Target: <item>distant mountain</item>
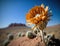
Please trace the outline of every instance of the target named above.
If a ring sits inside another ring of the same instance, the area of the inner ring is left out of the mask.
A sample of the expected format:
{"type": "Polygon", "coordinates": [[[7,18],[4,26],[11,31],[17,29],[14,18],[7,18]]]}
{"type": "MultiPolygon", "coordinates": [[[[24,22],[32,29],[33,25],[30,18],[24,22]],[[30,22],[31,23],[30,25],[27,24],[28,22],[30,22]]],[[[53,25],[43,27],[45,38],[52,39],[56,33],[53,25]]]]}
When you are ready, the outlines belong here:
{"type": "Polygon", "coordinates": [[[27,26],[25,24],[19,23],[12,23],[7,27],[12,27],[23,26],[27,26]]]}

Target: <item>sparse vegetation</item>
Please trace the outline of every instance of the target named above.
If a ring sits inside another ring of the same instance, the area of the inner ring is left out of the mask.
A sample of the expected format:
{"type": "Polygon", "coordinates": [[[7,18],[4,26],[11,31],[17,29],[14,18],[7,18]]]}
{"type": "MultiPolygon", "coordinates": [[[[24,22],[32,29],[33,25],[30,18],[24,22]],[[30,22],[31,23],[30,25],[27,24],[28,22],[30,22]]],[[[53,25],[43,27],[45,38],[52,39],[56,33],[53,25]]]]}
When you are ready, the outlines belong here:
{"type": "Polygon", "coordinates": [[[27,37],[32,39],[32,38],[36,37],[36,35],[30,31],[27,31],[26,36],[27,37]]]}
{"type": "Polygon", "coordinates": [[[47,36],[48,40],[47,46],[59,46],[60,44],[60,40],[55,38],[55,35],[54,34],[50,34],[47,36]]]}
{"type": "Polygon", "coordinates": [[[10,42],[8,39],[3,42],[3,46],[8,46],[8,45],[10,42]]]}
{"type": "Polygon", "coordinates": [[[9,39],[7,40],[13,40],[14,39],[14,35],[12,34],[8,34],[7,38],[9,39]]]}
{"type": "Polygon", "coordinates": [[[14,39],[14,35],[12,34],[8,34],[7,39],[3,42],[3,46],[9,46],[7,45],[11,42],[10,41],[14,39]]]}
{"type": "MultiPolygon", "coordinates": [[[[17,27],[19,28],[15,27],[11,28],[13,27],[10,28],[0,29],[0,36],[1,34],[0,41],[0,46],[4,46],[2,44],[3,42],[6,38],[6,36],[11,33],[24,32],[25,34],[25,30],[29,30],[30,32],[31,29],[27,27],[17,27]],[[8,34],[6,34],[7,32],[8,34]],[[20,29],[21,29],[21,30],[20,31],[20,29]]],[[[60,30],[59,32],[60,26],[60,25],[54,25],[56,26],[51,26],[46,28],[45,31],[47,34],[52,34],[52,31],[54,33],[56,38],[59,39],[60,39],[60,34],[59,36],[60,32],[59,34],[60,30]],[[57,29],[57,33],[56,31],[57,29]]],[[[14,36],[16,35],[15,33],[14,36]]],[[[14,38],[16,38],[15,36],[14,38]]]]}
{"type": "Polygon", "coordinates": [[[18,33],[18,37],[24,37],[26,35],[24,33],[20,32],[18,33]]]}
{"type": "Polygon", "coordinates": [[[23,33],[22,32],[21,37],[24,37],[26,35],[23,33]]]}
{"type": "MultiPolygon", "coordinates": [[[[53,34],[48,34],[44,36],[45,42],[47,46],[49,42],[53,39],[55,39],[55,35],[53,34]]],[[[52,40],[52,42],[53,42],[53,41],[52,40]]]]}
{"type": "Polygon", "coordinates": [[[33,33],[37,34],[38,33],[37,30],[34,30],[33,33]]]}
{"type": "Polygon", "coordinates": [[[19,32],[18,35],[18,37],[21,37],[21,32],[19,32]]]}

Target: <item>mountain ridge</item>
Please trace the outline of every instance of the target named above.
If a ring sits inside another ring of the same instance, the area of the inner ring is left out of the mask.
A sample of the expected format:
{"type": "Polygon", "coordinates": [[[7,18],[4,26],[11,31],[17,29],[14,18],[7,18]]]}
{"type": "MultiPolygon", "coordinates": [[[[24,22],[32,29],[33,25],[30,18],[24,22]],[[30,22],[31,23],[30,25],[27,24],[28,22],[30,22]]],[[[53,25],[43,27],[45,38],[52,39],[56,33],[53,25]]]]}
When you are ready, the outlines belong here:
{"type": "MultiPolygon", "coordinates": [[[[28,27],[24,24],[20,23],[12,23],[7,26],[9,27],[1,28],[0,27],[0,31],[2,29],[10,28],[13,27],[11,28],[15,27],[19,27],[23,26],[24,27],[28,27]]],[[[45,28],[51,28],[60,26],[60,24],[55,24],[57,25],[48,26],[45,28]]]]}

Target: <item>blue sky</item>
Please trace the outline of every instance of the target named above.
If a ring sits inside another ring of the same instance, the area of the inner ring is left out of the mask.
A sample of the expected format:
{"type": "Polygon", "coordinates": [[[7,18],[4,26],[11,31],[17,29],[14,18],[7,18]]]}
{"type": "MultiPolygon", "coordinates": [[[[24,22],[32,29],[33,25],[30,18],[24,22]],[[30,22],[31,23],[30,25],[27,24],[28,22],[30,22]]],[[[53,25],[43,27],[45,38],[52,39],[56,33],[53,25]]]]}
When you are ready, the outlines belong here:
{"type": "Polygon", "coordinates": [[[14,23],[21,23],[26,24],[26,20],[25,17],[27,12],[33,7],[37,5],[39,6],[40,5],[43,3],[44,4],[47,6],[49,6],[49,8],[51,8],[53,16],[51,17],[51,21],[49,21],[48,26],[59,24],[60,24],[59,20],[60,22],[60,10],[59,12],[60,8],[60,1],[58,0],[0,0],[0,28],[3,28],[8,26],[9,24],[14,23]]]}

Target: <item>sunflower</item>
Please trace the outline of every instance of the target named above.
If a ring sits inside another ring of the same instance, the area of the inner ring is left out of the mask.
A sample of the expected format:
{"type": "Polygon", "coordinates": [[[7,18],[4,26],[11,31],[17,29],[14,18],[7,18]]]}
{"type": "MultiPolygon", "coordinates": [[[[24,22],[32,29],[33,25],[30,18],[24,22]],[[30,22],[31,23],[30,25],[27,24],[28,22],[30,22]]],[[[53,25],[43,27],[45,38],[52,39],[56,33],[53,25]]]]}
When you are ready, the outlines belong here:
{"type": "Polygon", "coordinates": [[[26,15],[26,22],[29,23],[37,25],[40,25],[40,29],[44,29],[44,27],[41,27],[45,25],[45,28],[48,21],[49,19],[50,21],[50,17],[48,13],[48,7],[47,5],[45,9],[43,4],[40,5],[42,6],[36,6],[31,9],[30,10],[26,15]]]}

